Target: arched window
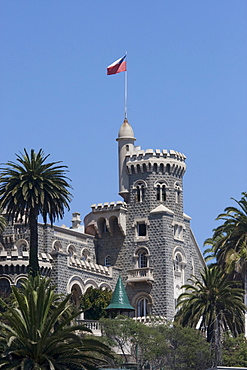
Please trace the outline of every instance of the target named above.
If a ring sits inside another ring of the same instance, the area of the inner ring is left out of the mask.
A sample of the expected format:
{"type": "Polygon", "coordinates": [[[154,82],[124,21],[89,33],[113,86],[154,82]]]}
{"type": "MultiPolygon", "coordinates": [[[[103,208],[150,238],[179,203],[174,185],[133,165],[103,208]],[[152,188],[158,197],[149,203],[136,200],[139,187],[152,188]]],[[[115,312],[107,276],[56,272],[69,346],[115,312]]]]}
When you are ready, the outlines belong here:
{"type": "Polygon", "coordinates": [[[144,191],[146,190],[144,190],[147,186],[146,182],[142,180],[139,180],[135,182],[133,186],[133,189],[136,189],[136,196],[135,198],[136,202],[143,202],[144,198],[144,191]]]}
{"type": "Polygon", "coordinates": [[[158,201],[162,201],[162,202],[166,201],[166,194],[167,184],[163,181],[159,181],[155,183],[156,191],[156,200],[158,201]]]}
{"type": "Polygon", "coordinates": [[[107,267],[111,266],[111,258],[109,255],[105,257],[105,266],[109,266],[107,267]]]}
{"type": "Polygon", "coordinates": [[[138,317],[144,317],[148,316],[152,314],[152,303],[153,305],[152,297],[146,292],[138,292],[133,298],[131,302],[132,306],[135,307],[135,316],[138,317]]]}
{"type": "Polygon", "coordinates": [[[139,268],[143,268],[147,267],[147,255],[145,251],[141,251],[143,252],[139,253],[138,258],[138,266],[139,268]]]}
{"type": "Polygon", "coordinates": [[[183,289],[181,289],[185,282],[185,275],[186,259],[186,255],[184,249],[181,247],[175,247],[173,254],[173,258],[174,276],[174,291],[175,309],[176,311],[176,302],[180,294],[183,293],[183,289]]]}
{"type": "Polygon", "coordinates": [[[178,182],[177,181],[174,185],[175,193],[175,201],[178,205],[181,201],[181,188],[178,182]]]}
{"type": "Polygon", "coordinates": [[[21,256],[23,255],[23,252],[27,252],[28,250],[28,244],[26,240],[25,239],[21,239],[16,243],[16,247],[18,251],[18,255],[21,256]]]}
{"type": "Polygon", "coordinates": [[[90,253],[88,249],[86,248],[84,248],[81,253],[81,258],[84,262],[85,261],[89,260],[90,253]]]}
{"type": "Polygon", "coordinates": [[[186,266],[186,257],[184,249],[181,247],[177,247],[174,249],[173,256],[173,261],[175,276],[180,277],[183,275],[185,266],[186,266]]]}
{"type": "Polygon", "coordinates": [[[74,245],[69,245],[68,247],[68,251],[69,257],[76,257],[76,251],[74,245]]]}
{"type": "Polygon", "coordinates": [[[80,286],[77,284],[73,284],[72,288],[71,289],[71,302],[77,307],[81,306],[80,305],[80,297],[82,294],[82,292],[80,286]]]}
{"type": "Polygon", "coordinates": [[[60,241],[56,240],[53,244],[53,250],[58,251],[62,251],[62,245],[60,241]]]}
{"type": "Polygon", "coordinates": [[[178,272],[181,272],[182,270],[182,257],[180,253],[177,253],[175,257],[174,266],[174,270],[178,272]]]}
{"type": "Polygon", "coordinates": [[[101,239],[104,233],[108,233],[108,229],[106,221],[106,219],[102,217],[100,217],[97,221],[97,222],[98,233],[100,237],[101,239]]]}
{"type": "Polygon", "coordinates": [[[134,257],[136,261],[135,265],[136,267],[134,268],[145,268],[149,267],[149,261],[150,255],[147,249],[142,247],[137,249],[134,255],[134,257]]]}
{"type": "Polygon", "coordinates": [[[146,298],[143,298],[139,299],[139,300],[137,304],[137,317],[146,317],[148,314],[148,299],[146,298]]]}

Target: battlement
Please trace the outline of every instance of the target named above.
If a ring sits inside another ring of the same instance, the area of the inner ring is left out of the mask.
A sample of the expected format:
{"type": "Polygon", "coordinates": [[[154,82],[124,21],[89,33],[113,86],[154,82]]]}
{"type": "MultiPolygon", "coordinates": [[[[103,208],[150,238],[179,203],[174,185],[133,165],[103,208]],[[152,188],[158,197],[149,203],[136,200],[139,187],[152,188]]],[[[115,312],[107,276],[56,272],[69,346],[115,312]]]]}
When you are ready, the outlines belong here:
{"type": "Polygon", "coordinates": [[[91,206],[92,210],[89,214],[85,216],[84,220],[85,230],[86,233],[95,236],[96,232],[101,238],[104,228],[104,222],[111,235],[113,235],[113,225],[115,218],[121,231],[124,236],[126,235],[126,218],[127,204],[123,201],[118,201],[116,202],[94,204],[91,206]]]}
{"type": "Polygon", "coordinates": [[[99,275],[108,276],[112,276],[112,268],[110,267],[99,265],[95,263],[81,260],[77,258],[72,257],[68,257],[68,266],[70,267],[77,268],[77,269],[89,271],[90,273],[94,273],[99,275]]]}
{"type": "Polygon", "coordinates": [[[185,162],[186,156],[179,152],[172,150],[158,150],[160,149],[152,150],[154,149],[141,150],[140,147],[136,147],[136,151],[132,152],[131,154],[127,153],[125,157],[127,170],[129,174],[141,173],[150,172],[165,173],[178,176],[179,177],[183,176],[186,170],[186,166],[185,162]]]}
{"type": "Polygon", "coordinates": [[[120,210],[118,209],[123,208],[127,209],[127,204],[123,201],[119,201],[115,202],[109,202],[95,204],[91,205],[92,211],[93,212],[98,212],[103,211],[101,212],[112,210],[120,210]]]}
{"type": "Polygon", "coordinates": [[[126,157],[130,157],[130,160],[134,160],[136,159],[141,160],[145,160],[147,159],[156,157],[157,158],[162,158],[175,159],[184,162],[186,158],[184,154],[174,150],[169,151],[165,149],[161,150],[160,149],[152,150],[154,149],[141,150],[140,147],[136,147],[136,150],[131,154],[126,153],[126,157]]]}
{"type": "MultiPolygon", "coordinates": [[[[11,265],[14,269],[19,268],[19,271],[23,270],[23,273],[27,273],[27,268],[29,264],[29,251],[8,250],[2,249],[0,252],[0,266],[5,269],[6,274],[11,272],[6,272],[11,270],[11,265]]],[[[44,253],[42,252],[38,254],[38,256],[39,264],[41,273],[43,273],[47,274],[52,268],[52,260],[53,262],[52,256],[48,253],[44,253]]]]}

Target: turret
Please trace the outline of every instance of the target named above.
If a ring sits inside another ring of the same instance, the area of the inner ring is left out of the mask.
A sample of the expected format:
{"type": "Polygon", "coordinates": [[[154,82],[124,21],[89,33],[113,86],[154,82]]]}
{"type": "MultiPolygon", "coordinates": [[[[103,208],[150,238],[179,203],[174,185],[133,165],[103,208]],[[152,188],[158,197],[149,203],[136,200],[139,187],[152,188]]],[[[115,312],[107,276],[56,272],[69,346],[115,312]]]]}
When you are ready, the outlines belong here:
{"type": "Polygon", "coordinates": [[[135,149],[134,143],[136,139],[134,137],[134,133],[132,128],[127,119],[125,119],[119,130],[117,141],[118,141],[118,147],[119,169],[119,193],[123,198],[125,202],[128,202],[129,194],[129,176],[127,172],[126,165],[126,155],[129,156],[133,154],[135,149]]]}

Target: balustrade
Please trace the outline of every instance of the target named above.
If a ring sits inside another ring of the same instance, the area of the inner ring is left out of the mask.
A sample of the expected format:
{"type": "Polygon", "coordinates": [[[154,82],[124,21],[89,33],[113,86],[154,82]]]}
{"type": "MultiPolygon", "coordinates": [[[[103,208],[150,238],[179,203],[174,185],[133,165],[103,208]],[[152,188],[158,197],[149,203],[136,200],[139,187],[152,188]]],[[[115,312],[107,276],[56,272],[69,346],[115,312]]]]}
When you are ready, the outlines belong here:
{"type": "Polygon", "coordinates": [[[150,282],[154,281],[153,274],[153,269],[148,267],[144,267],[146,268],[140,268],[132,269],[127,271],[128,275],[127,282],[145,282],[143,281],[149,282],[150,280],[150,282]]]}

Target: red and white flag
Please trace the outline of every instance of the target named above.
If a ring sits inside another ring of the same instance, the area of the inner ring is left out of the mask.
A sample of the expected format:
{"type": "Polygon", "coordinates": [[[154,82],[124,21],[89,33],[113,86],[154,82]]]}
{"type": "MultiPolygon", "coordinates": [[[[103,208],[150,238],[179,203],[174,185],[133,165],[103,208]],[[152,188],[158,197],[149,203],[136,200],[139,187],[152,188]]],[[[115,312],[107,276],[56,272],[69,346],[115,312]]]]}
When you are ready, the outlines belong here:
{"type": "Polygon", "coordinates": [[[121,58],[117,60],[113,63],[107,67],[107,75],[117,74],[118,73],[123,72],[127,70],[127,68],[126,63],[127,65],[125,58],[126,60],[126,55],[121,58]]]}

